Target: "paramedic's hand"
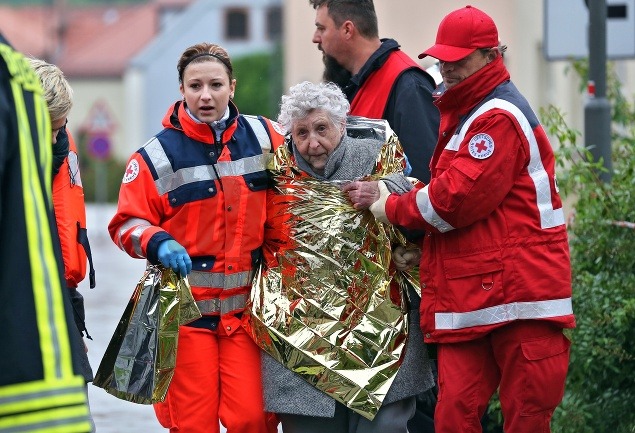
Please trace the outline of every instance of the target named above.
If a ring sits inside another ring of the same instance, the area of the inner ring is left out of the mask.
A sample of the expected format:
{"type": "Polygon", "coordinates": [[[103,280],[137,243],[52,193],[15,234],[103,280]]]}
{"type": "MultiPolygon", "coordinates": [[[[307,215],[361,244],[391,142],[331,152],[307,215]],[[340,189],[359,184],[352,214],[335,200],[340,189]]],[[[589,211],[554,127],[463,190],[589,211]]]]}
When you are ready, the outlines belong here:
{"type": "Polygon", "coordinates": [[[394,250],[392,259],[394,263],[397,270],[402,271],[407,271],[418,265],[421,257],[421,252],[419,248],[413,249],[406,249],[403,245],[398,245],[394,250]]]}
{"type": "Polygon", "coordinates": [[[182,277],[188,276],[192,269],[192,262],[184,247],[174,240],[169,239],[161,242],[158,247],[157,254],[159,260],[164,267],[170,268],[176,273],[182,277]]]}
{"type": "Polygon", "coordinates": [[[390,194],[384,182],[379,180],[378,184],[379,192],[379,198],[368,208],[374,215],[376,220],[382,222],[389,224],[390,222],[387,217],[385,209],[386,202],[390,194]]]}

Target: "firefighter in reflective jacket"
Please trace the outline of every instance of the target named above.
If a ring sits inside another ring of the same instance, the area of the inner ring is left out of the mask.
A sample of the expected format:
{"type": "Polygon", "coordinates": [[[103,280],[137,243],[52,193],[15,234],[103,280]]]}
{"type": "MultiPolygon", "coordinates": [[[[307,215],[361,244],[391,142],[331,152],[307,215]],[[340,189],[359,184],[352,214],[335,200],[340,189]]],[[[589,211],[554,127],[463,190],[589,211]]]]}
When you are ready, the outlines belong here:
{"type": "Polygon", "coordinates": [[[0,197],[0,261],[2,268],[0,275],[0,316],[2,320],[0,368],[0,431],[81,433],[90,431],[91,427],[83,380],[73,369],[71,352],[77,347],[72,345],[68,330],[74,326],[68,300],[64,296],[59,251],[53,237],[54,228],[51,203],[51,123],[38,78],[23,55],[14,50],[0,34],[0,183],[2,190],[0,197]]]}
{"type": "Polygon", "coordinates": [[[219,419],[229,432],[257,433],[276,430],[275,422],[263,412],[259,350],[244,328],[243,311],[250,292],[255,266],[260,259],[266,213],[266,196],[269,183],[265,168],[273,150],[284,141],[277,124],[264,117],[241,115],[231,100],[235,87],[230,60],[224,49],[213,44],[198,44],[185,50],[177,66],[183,99],[170,108],[163,120],[164,130],[152,138],[130,158],[121,185],[118,209],[109,226],[111,237],[118,246],[133,257],[146,258],[152,264],[161,263],[183,275],[188,273],[193,295],[204,317],[180,328],[175,372],[165,401],[154,406],[161,425],[174,432],[203,433],[219,431],[219,419]]]}

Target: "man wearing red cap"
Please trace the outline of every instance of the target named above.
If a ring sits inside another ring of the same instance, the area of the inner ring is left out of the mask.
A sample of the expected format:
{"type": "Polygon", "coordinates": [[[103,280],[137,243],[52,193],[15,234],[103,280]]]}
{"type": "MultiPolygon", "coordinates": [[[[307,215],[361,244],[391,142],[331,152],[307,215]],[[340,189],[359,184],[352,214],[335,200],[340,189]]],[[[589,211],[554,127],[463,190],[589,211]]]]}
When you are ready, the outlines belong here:
{"type": "Polygon", "coordinates": [[[511,82],[500,52],[497,28],[488,15],[474,7],[466,6],[447,15],[440,24],[435,44],[418,57],[432,56],[439,60],[444,89],[435,103],[441,112],[440,136],[431,162],[432,176],[429,184],[402,195],[388,194],[381,182],[355,182],[345,188],[358,209],[368,207],[378,219],[410,229],[424,229],[426,234],[421,246],[420,276],[422,289],[421,324],[426,342],[438,343],[439,377],[439,397],[435,415],[436,433],[481,432],[480,420],[492,395],[498,387],[506,432],[521,433],[549,432],[553,412],[562,399],[569,358],[569,342],[561,329],[576,326],[572,309],[569,249],[563,211],[555,176],[555,158],[546,134],[528,103],[511,82]]]}

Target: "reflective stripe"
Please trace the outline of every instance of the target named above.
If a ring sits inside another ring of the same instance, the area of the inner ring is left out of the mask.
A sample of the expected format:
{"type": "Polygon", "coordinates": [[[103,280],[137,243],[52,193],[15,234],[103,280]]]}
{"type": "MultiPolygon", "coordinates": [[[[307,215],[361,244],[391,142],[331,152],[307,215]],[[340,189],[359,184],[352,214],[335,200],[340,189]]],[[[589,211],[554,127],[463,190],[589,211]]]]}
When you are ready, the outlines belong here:
{"type": "Polygon", "coordinates": [[[199,166],[184,168],[156,180],[155,182],[158,192],[162,195],[178,188],[181,186],[197,182],[209,180],[216,180],[217,178],[213,170],[212,165],[202,165],[204,166],[199,166]]]}
{"type": "Polygon", "coordinates": [[[84,380],[73,373],[70,345],[67,325],[74,326],[66,320],[64,309],[62,280],[53,247],[53,237],[49,224],[52,213],[51,189],[52,155],[50,143],[50,120],[38,77],[23,56],[4,43],[0,37],[0,56],[4,59],[10,74],[10,84],[15,106],[15,113],[18,129],[19,162],[21,171],[20,186],[24,204],[24,218],[31,284],[27,289],[33,292],[33,312],[38,332],[42,366],[42,380],[0,386],[0,432],[34,432],[39,431],[73,433],[90,431],[89,415],[84,388],[84,380]],[[25,102],[25,95],[29,95],[29,102],[25,102]]]}
{"type": "Polygon", "coordinates": [[[248,122],[256,136],[258,140],[263,153],[267,153],[271,151],[271,142],[267,131],[263,123],[259,120],[257,116],[249,115],[243,115],[242,117],[248,122]]]}
{"type": "Polygon", "coordinates": [[[121,225],[117,234],[117,244],[121,250],[125,251],[123,243],[121,239],[124,234],[130,229],[135,228],[131,234],[132,245],[137,258],[145,258],[142,251],[141,242],[141,236],[145,230],[151,227],[151,225],[149,221],[137,218],[131,218],[121,225]]]}
{"type": "Polygon", "coordinates": [[[225,314],[235,310],[244,309],[248,296],[247,294],[239,294],[221,300],[217,298],[207,300],[195,301],[201,314],[209,314],[216,313],[225,314]]]}
{"type": "Polygon", "coordinates": [[[173,175],[174,172],[162,145],[156,137],[152,137],[143,147],[152,162],[158,177],[160,179],[164,177],[173,175]]]}
{"type": "Polygon", "coordinates": [[[80,169],[77,152],[70,151],[68,155],[68,167],[70,179],[72,185],[76,185],[80,187],[83,187],[80,173],[80,169]]]}
{"type": "Polygon", "coordinates": [[[272,154],[268,153],[244,158],[236,161],[219,161],[216,165],[220,177],[237,176],[266,170],[269,160],[274,157],[272,154]]]}
{"type": "Polygon", "coordinates": [[[446,150],[457,151],[467,132],[472,122],[478,117],[489,110],[496,109],[500,109],[508,112],[514,116],[521,127],[525,136],[529,143],[530,157],[530,161],[528,167],[528,171],[534,183],[537,199],[537,205],[541,220],[541,228],[545,229],[559,226],[565,224],[563,208],[553,209],[551,195],[551,190],[549,176],[544,167],[538,146],[536,137],[529,121],[519,108],[510,102],[500,99],[492,99],[484,104],[466,120],[458,134],[455,134],[445,147],[446,150]]]}
{"type": "Polygon", "coordinates": [[[15,432],[56,431],[72,433],[89,431],[90,425],[83,378],[77,376],[71,381],[40,381],[24,383],[2,387],[2,395],[0,399],[0,432],[15,432]]]}
{"type": "Polygon", "coordinates": [[[161,195],[165,194],[184,185],[196,182],[208,180],[216,180],[217,178],[211,165],[204,165],[180,169],[174,172],[169,160],[161,144],[157,138],[152,138],[144,147],[156,172],[158,177],[155,183],[158,193],[161,195]]]}
{"type": "Polygon", "coordinates": [[[442,233],[455,229],[451,225],[442,219],[436,212],[430,200],[428,192],[428,185],[427,185],[416,193],[416,201],[418,209],[425,221],[426,221],[442,233]]]}
{"type": "MultiPolygon", "coordinates": [[[[182,186],[197,182],[218,179],[212,165],[202,165],[180,169],[175,172],[160,142],[156,138],[152,138],[144,147],[152,165],[156,172],[158,177],[155,181],[155,185],[159,194],[162,195],[174,190],[182,186]]],[[[268,163],[273,156],[270,152],[262,154],[244,158],[234,161],[220,161],[215,165],[219,177],[239,176],[256,172],[265,171],[268,163]]],[[[267,136],[267,145],[263,151],[267,151],[272,147],[267,136]]],[[[260,142],[261,148],[264,144],[260,142]]],[[[261,141],[261,136],[257,138],[261,141]]],[[[262,125],[258,122],[263,129],[262,125]]]]}
{"type": "Polygon", "coordinates": [[[39,166],[43,169],[48,180],[51,176],[52,150],[44,143],[50,143],[50,138],[42,132],[50,132],[50,121],[45,103],[41,97],[41,91],[33,99],[35,119],[39,136],[34,139],[21,85],[23,77],[17,76],[10,81],[14,98],[19,135],[19,146],[25,219],[29,259],[31,265],[31,279],[42,360],[44,378],[59,378],[72,376],[69,341],[65,338],[67,330],[63,306],[60,275],[53,248],[52,234],[49,229],[49,215],[47,210],[51,202],[51,183],[40,183],[39,166]]]}
{"type": "Polygon", "coordinates": [[[516,320],[535,319],[540,319],[565,316],[573,314],[571,298],[530,302],[517,302],[490,307],[483,309],[469,312],[459,313],[435,313],[435,328],[438,330],[453,330],[479,326],[483,326],[516,320]]]}
{"type": "Polygon", "coordinates": [[[198,287],[221,288],[226,290],[249,286],[251,285],[254,275],[254,271],[251,270],[228,275],[221,273],[215,273],[196,271],[192,271],[188,276],[188,280],[191,286],[198,287]]]}

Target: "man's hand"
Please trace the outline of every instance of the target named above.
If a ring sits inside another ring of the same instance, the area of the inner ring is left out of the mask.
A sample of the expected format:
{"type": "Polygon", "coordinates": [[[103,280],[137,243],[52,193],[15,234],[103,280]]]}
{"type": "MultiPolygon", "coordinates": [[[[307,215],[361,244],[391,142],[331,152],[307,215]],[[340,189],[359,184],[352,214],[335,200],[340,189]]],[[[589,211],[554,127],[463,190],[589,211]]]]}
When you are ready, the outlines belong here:
{"type": "Polygon", "coordinates": [[[376,201],[380,198],[380,194],[378,185],[379,181],[353,181],[343,186],[342,191],[348,194],[348,196],[356,210],[362,210],[367,209],[376,201]]]}
{"type": "Polygon", "coordinates": [[[418,265],[421,257],[421,251],[419,248],[411,249],[406,249],[403,245],[399,245],[394,249],[392,259],[394,263],[397,270],[402,271],[407,271],[418,265]]]}

